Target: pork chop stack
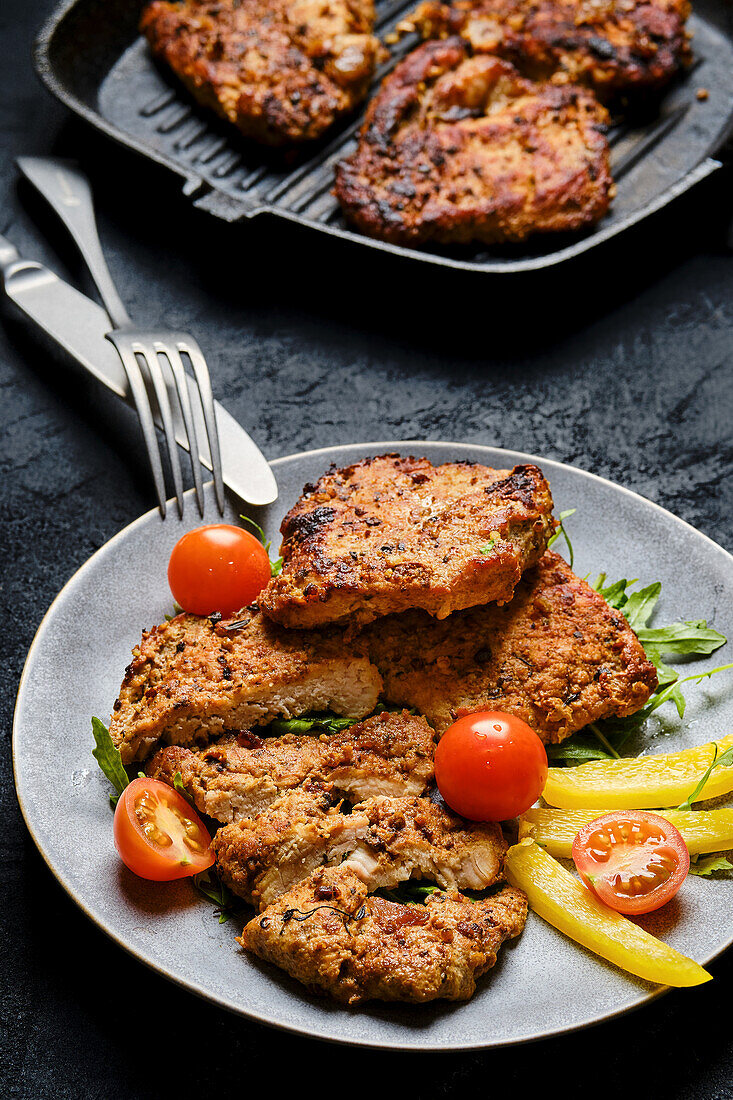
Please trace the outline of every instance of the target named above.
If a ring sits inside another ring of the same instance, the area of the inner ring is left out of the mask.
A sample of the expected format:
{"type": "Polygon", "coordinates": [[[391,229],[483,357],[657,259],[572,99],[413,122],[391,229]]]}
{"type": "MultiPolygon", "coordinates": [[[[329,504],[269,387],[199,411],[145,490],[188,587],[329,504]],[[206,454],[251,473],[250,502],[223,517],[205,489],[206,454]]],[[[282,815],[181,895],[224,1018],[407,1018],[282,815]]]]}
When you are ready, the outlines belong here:
{"type": "Polygon", "coordinates": [[[505,840],[498,823],[463,821],[438,801],[433,786],[435,741],[458,716],[478,710],[500,710],[522,717],[545,742],[557,742],[600,718],[630,715],[644,706],[656,684],[656,673],[628,623],[546,546],[555,527],[550,491],[540,470],[528,464],[504,471],[464,462],[433,466],[428,460],[391,454],[332,470],[308,487],[282,522],[284,570],[261,594],[260,603],[226,619],[182,614],[142,635],[116,701],[109,731],[125,762],[148,758],[147,774],[186,791],[197,809],[220,825],[213,841],[219,875],[230,889],[258,911],[242,932],[242,945],[307,984],[351,1005],[370,998],[415,1001],[472,996],[477,978],[493,965],[501,943],[522,931],[527,899],[503,882],[505,840]],[[326,714],[315,718],[315,731],[277,734],[271,721],[322,713],[340,714],[349,720],[335,726],[326,714]],[[409,889],[418,881],[428,903],[410,901],[409,889]]]}
{"type": "Polygon", "coordinates": [[[463,38],[456,36],[419,46],[387,76],[369,106],[355,153],[338,164],[334,192],[347,219],[365,234],[396,244],[416,246],[432,241],[449,243],[522,241],[531,234],[576,230],[593,225],[607,212],[613,193],[605,132],[609,115],[589,91],[579,86],[532,82],[521,75],[510,63],[488,55],[473,55],[463,38]]]}
{"type": "Polygon", "coordinates": [[[142,11],[141,27],[155,56],[168,65],[196,99],[236,126],[246,136],[272,147],[315,140],[365,97],[375,68],[384,51],[373,34],[374,12],[372,0],[215,0],[185,0],[179,3],[155,0],[142,11]]]}

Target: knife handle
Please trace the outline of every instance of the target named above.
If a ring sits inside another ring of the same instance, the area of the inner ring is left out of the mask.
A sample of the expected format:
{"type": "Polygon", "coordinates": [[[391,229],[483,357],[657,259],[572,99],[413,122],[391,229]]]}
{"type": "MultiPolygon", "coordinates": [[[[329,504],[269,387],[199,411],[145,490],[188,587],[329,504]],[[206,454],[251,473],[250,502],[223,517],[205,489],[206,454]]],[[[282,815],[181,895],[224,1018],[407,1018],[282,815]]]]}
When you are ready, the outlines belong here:
{"type": "Polygon", "coordinates": [[[61,220],[72,237],[86,263],[114,327],[119,328],[130,324],[130,319],[114,284],[103,254],[95,217],[91,188],[86,177],[73,163],[56,158],[32,157],[19,157],[16,162],[22,173],[46,200],[61,220]]]}

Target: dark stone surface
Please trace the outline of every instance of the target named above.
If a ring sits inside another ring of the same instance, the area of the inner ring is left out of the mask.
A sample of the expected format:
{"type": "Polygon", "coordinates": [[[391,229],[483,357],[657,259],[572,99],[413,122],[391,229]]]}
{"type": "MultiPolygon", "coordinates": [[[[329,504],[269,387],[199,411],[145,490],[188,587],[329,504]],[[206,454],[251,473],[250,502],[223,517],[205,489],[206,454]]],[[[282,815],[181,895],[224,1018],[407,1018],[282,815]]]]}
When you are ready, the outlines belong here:
{"type": "MultiPolygon", "coordinates": [[[[379,257],[271,221],[232,229],[190,210],[169,177],[98,139],[68,117],[37,84],[28,61],[32,33],[51,3],[4,0],[0,9],[4,88],[0,109],[0,227],[28,258],[42,259],[69,277],[80,277],[69,245],[27,193],[19,190],[12,158],[21,153],[55,153],[78,158],[94,179],[101,230],[113,275],[136,318],[191,329],[208,353],[216,393],[271,457],[325,444],[396,437],[469,440],[509,446],[576,464],[625,484],[674,511],[723,545],[732,543],[733,263],[730,247],[730,174],[724,174],[609,252],[541,279],[494,282],[444,274],[379,257]]],[[[349,1093],[398,1086],[424,1098],[509,1088],[536,1095],[553,1083],[568,1093],[708,1098],[733,1096],[733,1041],[728,1020],[733,961],[729,953],[711,966],[716,981],[696,990],[670,994],[634,1015],[580,1034],[521,1049],[424,1059],[323,1047],[249,1024],[181,992],[125,955],[89,922],[53,881],[25,830],[15,801],[10,760],[10,716],[24,657],[42,615],[58,589],[98,546],[154,502],[133,417],[38,346],[20,327],[0,327],[2,440],[0,494],[4,658],[0,669],[2,844],[2,982],[0,1074],[4,1096],[43,1098],[233,1094],[264,1087],[284,1095],[309,1083],[349,1093]]]]}

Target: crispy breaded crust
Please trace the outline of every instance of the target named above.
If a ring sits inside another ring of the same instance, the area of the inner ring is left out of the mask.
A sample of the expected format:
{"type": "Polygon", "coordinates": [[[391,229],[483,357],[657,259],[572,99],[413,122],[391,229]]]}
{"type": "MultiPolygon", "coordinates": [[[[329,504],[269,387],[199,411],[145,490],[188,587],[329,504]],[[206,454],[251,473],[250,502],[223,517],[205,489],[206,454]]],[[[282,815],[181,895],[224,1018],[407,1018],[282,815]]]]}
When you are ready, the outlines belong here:
{"type": "Polygon", "coordinates": [[[468,45],[458,36],[422,44],[395,67],[369,105],[356,152],[338,164],[334,191],[346,218],[365,234],[393,243],[413,247],[429,241],[448,243],[523,241],[529,234],[578,230],[595,224],[607,212],[613,193],[605,131],[609,116],[591,93],[575,85],[535,84],[522,77],[509,63],[486,55],[470,57],[468,45]]]}
{"type": "Polygon", "coordinates": [[[221,878],[234,892],[261,909],[322,865],[349,865],[367,884],[370,891],[393,888],[413,877],[429,879],[448,889],[484,890],[500,879],[507,845],[498,824],[468,822],[425,797],[376,798],[357,804],[350,813],[339,812],[332,793],[308,782],[252,818],[222,827],[212,841],[221,878]]]}
{"type": "Polygon", "coordinates": [[[344,469],[333,468],[314,485],[310,485],[282,522],[284,568],[279,576],[272,579],[260,597],[260,607],[270,617],[287,626],[301,628],[331,622],[365,623],[388,613],[418,606],[441,619],[455,610],[476,604],[509,599],[524,569],[540,557],[554,528],[550,490],[538,467],[527,465],[503,472],[463,461],[434,466],[426,459],[389,455],[362,461],[344,469]]]}
{"type": "Polygon", "coordinates": [[[664,86],[692,60],[685,23],[691,10],[688,0],[457,0],[452,4],[426,0],[409,19],[427,39],[459,34],[467,40],[475,53],[484,52],[506,58],[532,79],[577,83],[589,86],[603,99],[664,86]]]}
{"type": "Polygon", "coordinates": [[[556,554],[548,550],[538,565],[525,573],[509,605],[490,605],[456,613],[449,620],[437,621],[418,611],[383,619],[366,629],[370,654],[384,678],[386,696],[397,703],[418,707],[440,734],[460,715],[479,710],[496,710],[518,715],[546,742],[557,743],[591,722],[608,716],[630,716],[644,706],[657,683],[656,670],[621,613],[613,609],[556,554]]]}
{"type": "Polygon", "coordinates": [[[227,734],[205,749],[196,752],[173,745],[159,750],[146,768],[149,775],[172,785],[177,772],[199,811],[224,823],[254,817],[274,802],[309,780],[357,801],[381,795],[422,794],[433,777],[434,733],[424,718],[407,713],[384,712],[333,734],[290,734],[262,738],[251,732],[227,734]]]}
{"type": "Polygon", "coordinates": [[[145,757],[156,742],[200,745],[228,729],[239,730],[266,723],[276,717],[294,717],[312,711],[329,710],[344,716],[360,717],[374,710],[382,681],[367,657],[364,644],[357,640],[346,646],[341,630],[289,633],[251,609],[219,622],[185,613],[144,633],[128,667],[110,723],[110,733],[125,763],[145,757]]]}
{"type": "Polygon", "coordinates": [[[349,867],[323,868],[285,894],[245,927],[240,942],[256,955],[279,966],[313,991],[324,991],[343,1003],[354,1005],[367,1000],[425,1002],[437,999],[466,1000],[475,992],[476,979],[494,965],[501,943],[520,934],[527,916],[526,896],[511,886],[480,902],[469,901],[456,891],[434,893],[425,905],[402,905],[369,895],[366,885],[349,867]]]}
{"type": "Polygon", "coordinates": [[[374,21],[373,0],[330,0],[326,5],[317,0],[185,0],[180,4],[155,0],[142,11],[141,27],[155,55],[169,65],[195,98],[235,125],[248,138],[273,146],[316,139],[365,97],[375,68],[384,53],[379,41],[371,32],[374,21]]]}

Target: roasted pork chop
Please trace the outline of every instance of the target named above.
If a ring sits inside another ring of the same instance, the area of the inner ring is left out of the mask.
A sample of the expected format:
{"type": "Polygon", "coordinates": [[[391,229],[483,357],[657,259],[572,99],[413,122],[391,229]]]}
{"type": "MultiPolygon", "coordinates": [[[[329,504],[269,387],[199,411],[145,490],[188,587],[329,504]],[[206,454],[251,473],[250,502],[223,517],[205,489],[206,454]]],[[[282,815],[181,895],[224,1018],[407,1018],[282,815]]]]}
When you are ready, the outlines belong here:
{"type": "Polygon", "coordinates": [[[198,811],[225,823],[253,817],[309,779],[357,802],[380,795],[421,795],[433,778],[433,732],[424,718],[405,713],[383,713],[334,734],[269,736],[262,738],[251,732],[229,733],[207,748],[196,752],[175,746],[160,749],[148,766],[148,774],[173,785],[175,774],[180,773],[182,784],[194,799],[198,811]]]}
{"type": "Polygon", "coordinates": [[[691,9],[688,0],[457,0],[452,5],[426,0],[409,20],[428,39],[461,34],[476,53],[499,55],[517,65],[524,74],[535,79],[589,85],[603,100],[644,89],[661,88],[692,60],[685,23],[691,9]]]}
{"type": "Polygon", "coordinates": [[[444,888],[483,890],[494,884],[501,875],[506,844],[499,826],[493,823],[468,823],[427,798],[408,797],[371,799],[354,807],[349,813],[339,812],[326,790],[307,783],[254,817],[220,829],[212,842],[220,875],[229,888],[259,908],[265,907],[321,865],[349,865],[367,884],[370,891],[393,887],[413,877],[432,879],[444,888]]]}
{"type": "Polygon", "coordinates": [[[453,1000],[468,999],[475,990],[476,979],[494,965],[501,943],[520,934],[527,915],[526,897],[509,886],[483,901],[470,901],[456,891],[433,893],[425,905],[404,905],[368,895],[368,887],[349,866],[318,869],[247,924],[240,939],[243,946],[265,960],[276,964],[313,991],[324,990],[343,1003],[354,1004],[371,999],[420,1002],[443,998],[453,1000]]]}
{"type": "Polygon", "coordinates": [[[154,54],[170,67],[196,99],[235,125],[245,136],[274,147],[319,138],[339,118],[353,109],[365,96],[383,47],[371,32],[374,21],[373,0],[184,0],[180,4],[156,0],[143,10],[141,26],[154,54]]]}
{"type": "Polygon", "coordinates": [[[607,113],[590,92],[572,84],[534,83],[520,76],[512,64],[487,55],[470,56],[470,47],[456,36],[420,45],[393,69],[370,102],[355,153],[337,165],[335,194],[347,219],[367,235],[400,245],[417,246],[429,241],[448,243],[521,241],[531,234],[575,230],[590,227],[606,215],[613,193],[606,136],[607,113]]]}
{"type": "Polygon", "coordinates": [[[330,622],[361,624],[391,612],[418,607],[441,619],[457,609],[488,601],[508,601],[524,569],[539,559],[554,528],[550,490],[538,467],[527,465],[503,472],[463,461],[434,466],[427,460],[391,454],[364,460],[344,469],[331,469],[314,485],[306,485],[303,495],[282,522],[284,568],[259,597],[263,612],[286,626],[302,628],[330,622]]]}
{"type": "Polygon", "coordinates": [[[460,612],[441,622],[417,610],[377,621],[365,630],[370,652],[384,679],[386,697],[397,703],[418,708],[440,734],[459,716],[477,710],[502,710],[523,718],[545,742],[557,743],[589,723],[610,716],[628,716],[643,707],[657,683],[656,671],[623,615],[612,608],[556,554],[549,550],[539,564],[525,573],[509,605],[489,605],[460,612]]]}
{"type": "Polygon", "coordinates": [[[288,632],[250,609],[223,621],[183,614],[144,633],[128,667],[110,723],[110,733],[125,763],[144,758],[157,742],[200,745],[228,729],[246,729],[281,716],[289,718],[313,711],[329,710],[344,716],[362,717],[374,709],[382,683],[378,673],[368,660],[363,643],[357,640],[346,646],[342,631],[288,632]]]}

